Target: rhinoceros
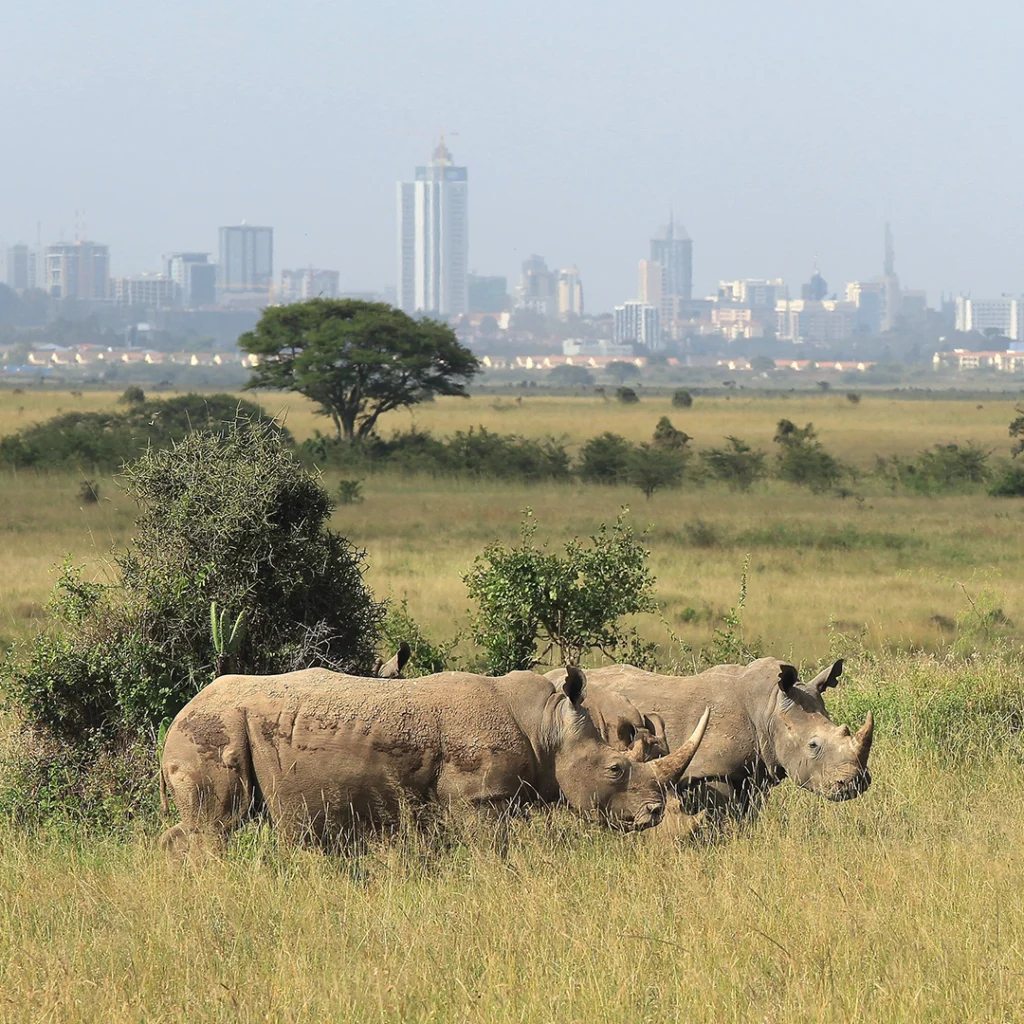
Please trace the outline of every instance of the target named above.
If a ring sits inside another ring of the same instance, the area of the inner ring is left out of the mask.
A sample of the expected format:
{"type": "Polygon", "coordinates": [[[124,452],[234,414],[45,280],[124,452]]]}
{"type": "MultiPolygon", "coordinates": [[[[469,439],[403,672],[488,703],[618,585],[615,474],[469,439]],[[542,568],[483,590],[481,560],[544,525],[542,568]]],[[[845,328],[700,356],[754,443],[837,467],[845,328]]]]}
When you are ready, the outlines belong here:
{"type": "Polygon", "coordinates": [[[663,759],[643,763],[604,742],[584,705],[586,677],[573,668],[559,687],[534,672],[516,672],[497,678],[454,672],[407,680],[378,680],[311,669],[280,676],[221,676],[193,698],[176,717],[166,735],[161,762],[161,794],[165,810],[169,791],[183,820],[163,834],[160,846],[172,853],[188,847],[194,839],[223,839],[252,812],[265,807],[273,823],[291,837],[338,838],[361,826],[380,827],[396,820],[402,807],[432,803],[493,814],[537,802],[563,800],[576,809],[628,832],[657,826],[665,810],[665,789],[681,776],[702,739],[708,718],[699,716],[689,738],[663,759]]]}
{"type": "MultiPolygon", "coordinates": [[[[748,665],[720,665],[693,677],[658,675],[626,664],[588,670],[587,704],[593,716],[608,722],[607,730],[615,732],[617,715],[628,729],[631,706],[650,719],[662,718],[670,750],[686,735],[706,708],[711,707],[711,729],[675,789],[680,801],[670,801],[670,809],[695,814],[702,810],[743,816],[755,814],[768,790],[787,777],[803,788],[837,801],[857,797],[871,785],[868,764],[874,725],[870,711],[856,734],[830,720],[823,698],[824,691],[836,685],[844,664],[839,659],[808,682],[799,682],[797,669],[773,658],[762,658],[748,665]]],[[[554,670],[547,677],[556,682],[565,670],[554,670]]]]}

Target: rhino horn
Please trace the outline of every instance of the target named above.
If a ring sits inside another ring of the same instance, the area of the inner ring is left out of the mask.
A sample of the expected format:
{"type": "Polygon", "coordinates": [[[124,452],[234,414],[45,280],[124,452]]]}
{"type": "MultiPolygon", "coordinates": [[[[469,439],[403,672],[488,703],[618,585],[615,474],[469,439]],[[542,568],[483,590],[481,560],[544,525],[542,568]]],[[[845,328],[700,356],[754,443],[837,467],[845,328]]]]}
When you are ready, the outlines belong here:
{"type": "Polygon", "coordinates": [[[663,786],[671,785],[677,782],[686,770],[695,754],[704,735],[710,716],[710,708],[706,708],[696,727],[686,742],[666,756],[650,762],[658,782],[663,786]]]}
{"type": "Polygon", "coordinates": [[[872,712],[868,710],[864,723],[855,735],[854,739],[856,744],[857,754],[858,758],[862,765],[866,767],[868,758],[872,744],[874,723],[872,712]]]}

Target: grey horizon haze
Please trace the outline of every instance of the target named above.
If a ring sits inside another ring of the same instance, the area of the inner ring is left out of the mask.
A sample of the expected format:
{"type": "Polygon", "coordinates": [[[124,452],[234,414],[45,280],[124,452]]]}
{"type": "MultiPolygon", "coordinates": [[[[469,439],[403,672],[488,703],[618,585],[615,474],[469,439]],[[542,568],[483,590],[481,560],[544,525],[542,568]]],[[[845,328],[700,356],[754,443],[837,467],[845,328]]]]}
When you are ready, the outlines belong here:
{"type": "Polygon", "coordinates": [[[113,2],[103,4],[7,5],[0,31],[0,88],[6,98],[0,183],[0,241],[35,241],[39,221],[44,244],[74,235],[76,209],[86,236],[111,246],[112,274],[158,270],[165,251],[217,249],[217,227],[246,221],[275,228],[275,270],[311,265],[339,270],[344,290],[380,289],[396,278],[395,184],[425,162],[441,127],[457,164],[469,167],[470,268],[516,279],[520,261],[536,251],[552,266],[579,265],[589,310],[603,310],[636,294],[638,261],[671,208],[694,240],[694,295],[706,294],[722,278],[783,276],[792,288],[808,278],[816,257],[831,291],[881,272],[884,221],[892,221],[898,272],[905,288],[926,288],[934,305],[942,288],[988,297],[1024,291],[1023,217],[1018,181],[1024,143],[1014,125],[1022,89],[1019,54],[1024,8],[1008,3],[756,3],[458,2],[291,3],[180,0],[165,5],[113,2]]]}

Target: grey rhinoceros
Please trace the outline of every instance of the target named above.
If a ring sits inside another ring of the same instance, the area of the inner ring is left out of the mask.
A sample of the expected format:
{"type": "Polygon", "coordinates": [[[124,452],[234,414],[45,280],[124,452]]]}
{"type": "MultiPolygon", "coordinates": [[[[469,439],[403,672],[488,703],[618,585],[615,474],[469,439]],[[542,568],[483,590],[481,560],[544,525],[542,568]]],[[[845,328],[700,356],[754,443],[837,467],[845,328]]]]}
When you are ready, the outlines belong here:
{"type": "MultiPolygon", "coordinates": [[[[629,725],[630,706],[649,719],[662,718],[670,750],[687,735],[706,708],[712,709],[708,734],[674,789],[680,800],[670,802],[670,809],[692,814],[705,810],[743,815],[755,813],[768,791],[788,776],[799,786],[833,800],[853,799],[870,786],[868,763],[874,724],[870,711],[857,734],[831,721],[822,698],[825,690],[836,685],[844,664],[839,659],[808,682],[800,682],[796,668],[773,658],[763,658],[746,665],[721,665],[691,677],[662,676],[626,664],[588,670],[587,704],[592,714],[609,722],[608,730],[614,733],[617,714],[629,725]]],[[[565,674],[561,669],[547,674],[555,683],[565,674]]]]}
{"type": "Polygon", "coordinates": [[[659,824],[665,810],[665,789],[681,776],[701,741],[708,718],[699,716],[688,740],[680,737],[672,755],[643,763],[604,742],[585,706],[586,678],[573,668],[558,688],[540,674],[519,671],[497,678],[454,672],[407,680],[378,680],[312,669],[275,676],[223,676],[201,691],[178,714],[167,733],[161,761],[161,792],[165,809],[169,791],[183,820],[163,834],[160,846],[172,852],[209,837],[223,839],[254,810],[265,807],[275,825],[292,837],[337,838],[357,826],[377,827],[396,820],[403,806],[434,804],[493,813],[534,802],[554,802],[561,797],[573,807],[621,829],[638,831],[659,824]]]}

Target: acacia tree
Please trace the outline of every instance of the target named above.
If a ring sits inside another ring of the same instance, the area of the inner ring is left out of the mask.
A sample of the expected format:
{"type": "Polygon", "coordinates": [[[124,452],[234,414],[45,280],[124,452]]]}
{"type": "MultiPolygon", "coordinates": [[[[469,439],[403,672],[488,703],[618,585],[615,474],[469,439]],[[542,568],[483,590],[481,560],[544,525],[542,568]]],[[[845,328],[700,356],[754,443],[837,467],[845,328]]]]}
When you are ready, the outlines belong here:
{"type": "Polygon", "coordinates": [[[381,414],[417,403],[435,395],[466,396],[466,384],[481,368],[475,356],[459,343],[450,327],[434,320],[416,320],[388,304],[353,300],[312,299],[301,303],[267,308],[255,328],[238,339],[243,351],[262,357],[247,388],[269,387],[299,392],[318,404],[319,411],[333,420],[338,440],[357,441],[371,434],[381,414]]]}

